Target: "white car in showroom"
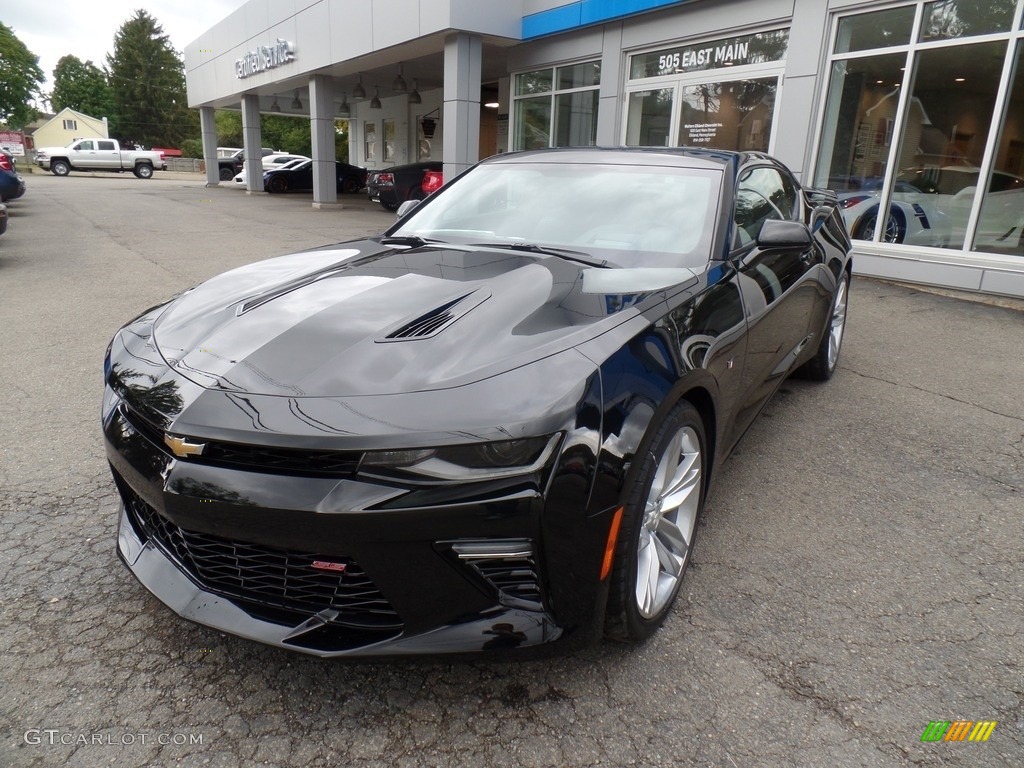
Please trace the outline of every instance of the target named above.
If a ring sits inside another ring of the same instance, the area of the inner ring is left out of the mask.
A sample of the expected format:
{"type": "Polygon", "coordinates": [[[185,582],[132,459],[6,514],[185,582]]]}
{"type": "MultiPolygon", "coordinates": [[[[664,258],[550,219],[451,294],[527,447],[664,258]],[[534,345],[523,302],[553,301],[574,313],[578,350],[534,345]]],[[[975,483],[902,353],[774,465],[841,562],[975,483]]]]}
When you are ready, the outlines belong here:
{"type": "MultiPolygon", "coordinates": [[[[937,207],[933,198],[901,177],[895,181],[888,215],[882,224],[881,242],[941,247],[949,243],[950,227],[945,213],[937,207]]],[[[839,207],[845,226],[853,239],[874,241],[875,230],[879,225],[883,179],[877,178],[846,182],[847,189],[838,192],[839,207]]]]}
{"type": "MultiPolygon", "coordinates": [[[[1017,253],[1024,251],[1024,178],[1000,171],[994,171],[981,209],[974,246],[981,249],[1017,253]]],[[[933,205],[946,215],[951,231],[951,243],[958,246],[964,244],[969,216],[978,188],[980,169],[972,166],[952,165],[903,171],[899,178],[933,201],[933,205]]]]}

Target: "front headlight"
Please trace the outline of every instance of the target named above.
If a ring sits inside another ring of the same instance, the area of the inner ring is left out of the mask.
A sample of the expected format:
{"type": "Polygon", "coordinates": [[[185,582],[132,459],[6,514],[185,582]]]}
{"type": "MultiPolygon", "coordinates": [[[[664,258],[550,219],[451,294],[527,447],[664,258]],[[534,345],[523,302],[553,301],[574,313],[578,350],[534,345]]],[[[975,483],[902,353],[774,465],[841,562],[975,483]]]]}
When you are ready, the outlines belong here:
{"type": "Polygon", "coordinates": [[[365,453],[359,468],[360,474],[383,477],[402,477],[449,482],[468,482],[497,479],[532,473],[544,467],[556,450],[561,434],[547,436],[425,449],[370,451],[365,453]]]}

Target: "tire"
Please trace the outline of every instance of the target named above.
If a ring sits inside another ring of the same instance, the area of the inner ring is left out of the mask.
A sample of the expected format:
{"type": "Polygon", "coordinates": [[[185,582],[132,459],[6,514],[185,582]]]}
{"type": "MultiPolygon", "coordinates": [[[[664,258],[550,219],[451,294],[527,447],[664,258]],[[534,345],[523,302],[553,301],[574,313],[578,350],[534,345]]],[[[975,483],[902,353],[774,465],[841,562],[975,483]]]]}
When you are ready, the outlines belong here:
{"type": "Polygon", "coordinates": [[[59,159],[51,161],[51,172],[57,176],[67,176],[70,172],[70,166],[65,160],[59,159]]]}
{"type": "MultiPolygon", "coordinates": [[[[903,243],[906,236],[906,224],[904,215],[897,207],[890,208],[890,214],[885,223],[885,229],[880,242],[891,243],[903,243]]],[[[857,225],[852,236],[856,239],[872,241],[874,237],[874,231],[877,225],[878,215],[878,209],[876,208],[868,212],[857,225]]]]}
{"type": "Polygon", "coordinates": [[[235,175],[230,168],[221,167],[219,170],[219,179],[222,181],[231,181],[235,175]]]}
{"type": "Polygon", "coordinates": [[[398,211],[399,205],[395,203],[381,201],[380,204],[386,211],[393,212],[398,211]]]}
{"type": "Polygon", "coordinates": [[[349,176],[344,178],[341,185],[341,192],[345,194],[355,194],[362,188],[358,178],[349,176]]]}
{"type": "Polygon", "coordinates": [[[844,271],[836,289],[831,312],[825,331],[814,356],[797,371],[804,378],[819,381],[826,381],[831,378],[837,366],[846,325],[850,279],[849,273],[844,271]]]}
{"type": "Polygon", "coordinates": [[[288,189],[288,182],[286,178],[280,175],[274,175],[269,179],[267,186],[267,190],[272,193],[285,193],[288,189]]]}
{"type": "Polygon", "coordinates": [[[657,426],[644,451],[636,457],[642,462],[627,490],[611,576],[605,627],[606,636],[618,640],[636,642],[649,638],[665,620],[679,591],[693,548],[697,522],[703,506],[706,489],[707,445],[703,420],[693,404],[682,399],[657,426]]]}
{"type": "Polygon", "coordinates": [[[154,171],[152,165],[145,163],[141,163],[136,165],[133,172],[136,177],[142,179],[149,179],[153,177],[154,171]]]}

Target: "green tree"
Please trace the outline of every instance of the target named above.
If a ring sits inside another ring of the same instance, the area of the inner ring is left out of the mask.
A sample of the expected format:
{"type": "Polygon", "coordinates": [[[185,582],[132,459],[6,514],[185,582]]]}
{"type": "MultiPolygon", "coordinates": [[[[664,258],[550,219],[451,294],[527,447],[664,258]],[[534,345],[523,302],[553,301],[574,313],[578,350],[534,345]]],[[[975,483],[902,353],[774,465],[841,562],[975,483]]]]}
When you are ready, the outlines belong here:
{"type": "Polygon", "coordinates": [[[114,38],[114,51],[107,56],[110,85],[112,90],[117,136],[125,142],[148,146],[176,146],[184,139],[198,134],[198,114],[187,107],[184,70],[181,58],[154,17],[140,9],[120,27],[114,38]]]}
{"type": "Polygon", "coordinates": [[[32,100],[41,95],[40,85],[45,78],[38,64],[38,56],[34,55],[14,33],[11,28],[0,22],[0,121],[13,128],[21,128],[35,117],[37,111],[31,104],[32,100]]]}
{"type": "Polygon", "coordinates": [[[243,144],[243,137],[241,113],[236,111],[224,110],[216,110],[214,118],[215,122],[218,146],[235,147],[241,148],[243,144]]]}
{"type": "Polygon", "coordinates": [[[111,132],[116,133],[116,127],[113,123],[113,98],[106,74],[91,61],[83,62],[74,55],[66,55],[59,60],[53,72],[54,84],[50,99],[51,105],[54,111],[70,108],[94,117],[108,117],[111,132]]]}

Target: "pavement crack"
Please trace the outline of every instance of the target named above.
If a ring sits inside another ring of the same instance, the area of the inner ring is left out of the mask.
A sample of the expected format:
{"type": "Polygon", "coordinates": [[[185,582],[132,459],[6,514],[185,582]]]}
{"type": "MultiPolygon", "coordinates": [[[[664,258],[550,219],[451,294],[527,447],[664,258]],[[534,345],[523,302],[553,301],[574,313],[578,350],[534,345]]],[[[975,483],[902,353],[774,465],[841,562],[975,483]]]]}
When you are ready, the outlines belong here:
{"type": "Polygon", "coordinates": [[[1001,412],[982,405],[961,399],[945,393],[932,390],[912,384],[896,382],[882,377],[864,373],[845,366],[838,366],[843,370],[863,378],[889,384],[896,387],[909,389],[947,399],[953,402],[982,410],[994,415],[1020,422],[1024,422],[1024,418],[1001,412]]]}

